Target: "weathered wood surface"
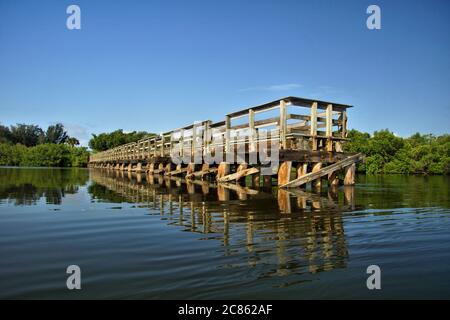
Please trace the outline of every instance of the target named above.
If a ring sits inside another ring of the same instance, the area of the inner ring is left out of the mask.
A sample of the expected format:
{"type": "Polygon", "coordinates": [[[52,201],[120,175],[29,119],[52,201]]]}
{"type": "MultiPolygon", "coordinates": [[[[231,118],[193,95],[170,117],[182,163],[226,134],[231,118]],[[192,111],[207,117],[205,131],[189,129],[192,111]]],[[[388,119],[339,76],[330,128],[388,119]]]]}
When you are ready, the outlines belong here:
{"type": "Polygon", "coordinates": [[[226,182],[234,180],[238,180],[246,176],[260,172],[259,171],[259,169],[254,167],[246,169],[245,169],[232,174],[227,175],[217,179],[218,182],[226,182]]]}
{"type": "Polygon", "coordinates": [[[323,168],[316,172],[308,173],[302,176],[289,182],[280,185],[281,188],[288,188],[297,187],[303,184],[311,182],[331,173],[344,168],[352,165],[357,162],[362,160],[363,156],[360,152],[357,154],[349,157],[345,159],[333,164],[323,168]]]}
{"type": "Polygon", "coordinates": [[[280,151],[289,150],[338,151],[337,142],[346,139],[347,131],[347,118],[346,109],[352,106],[342,104],[295,97],[287,97],[267,103],[228,114],[227,114],[224,121],[214,122],[207,120],[157,135],[149,137],[108,150],[94,154],[90,158],[90,163],[147,163],[156,163],[170,161],[173,154],[190,157],[193,162],[194,154],[203,154],[220,149],[224,152],[235,152],[237,145],[244,145],[246,153],[257,152],[265,139],[260,140],[258,133],[262,131],[272,132],[271,140],[278,140],[280,151]],[[221,143],[213,140],[213,130],[223,138],[221,143]],[[299,114],[299,111],[305,111],[305,107],[310,109],[308,114],[299,114]],[[235,124],[237,120],[241,121],[244,117],[248,120],[243,123],[235,124]],[[230,130],[234,130],[238,137],[230,134],[230,130]],[[274,110],[279,112],[278,116],[273,114],[274,110]],[[326,112],[318,113],[319,109],[326,112]],[[174,149],[177,145],[180,149],[174,149]]]}

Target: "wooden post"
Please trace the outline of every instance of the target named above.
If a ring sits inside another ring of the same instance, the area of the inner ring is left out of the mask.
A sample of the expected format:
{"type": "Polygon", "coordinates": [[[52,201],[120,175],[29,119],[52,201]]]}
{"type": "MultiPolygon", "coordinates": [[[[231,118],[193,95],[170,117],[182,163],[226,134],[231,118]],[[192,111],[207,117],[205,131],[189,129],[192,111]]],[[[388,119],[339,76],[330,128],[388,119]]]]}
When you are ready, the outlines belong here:
{"type": "Polygon", "coordinates": [[[308,167],[308,163],[299,163],[297,166],[297,178],[298,178],[306,174],[307,174],[308,167]]]}
{"type": "Polygon", "coordinates": [[[197,132],[196,128],[196,124],[194,122],[192,129],[192,134],[191,151],[191,156],[192,162],[195,162],[196,146],[197,132]]]}
{"type": "Polygon", "coordinates": [[[136,167],[135,171],[139,173],[142,172],[142,163],[140,162],[138,162],[136,166],[136,167]]]}
{"type": "Polygon", "coordinates": [[[168,163],[167,163],[164,169],[164,174],[166,175],[170,174],[170,173],[172,169],[172,163],[170,162],[168,163]]]}
{"type": "Polygon", "coordinates": [[[342,138],[346,138],[347,136],[347,113],[344,109],[344,111],[342,111],[342,138]]]}
{"type": "Polygon", "coordinates": [[[339,185],[339,179],[337,175],[336,170],[328,175],[328,185],[332,187],[335,187],[339,185]]]}
{"type": "Polygon", "coordinates": [[[287,136],[287,116],[286,103],[283,99],[282,101],[281,99],[279,109],[280,107],[280,119],[279,126],[281,145],[281,149],[286,149],[287,147],[286,134],[287,136]]]}
{"type": "Polygon", "coordinates": [[[332,108],[332,104],[328,104],[327,106],[326,113],[326,126],[327,146],[327,151],[333,151],[332,131],[332,108]]]}
{"type": "Polygon", "coordinates": [[[355,183],[355,177],[356,165],[354,162],[353,164],[345,168],[344,169],[345,174],[344,181],[344,185],[354,185],[355,183]]]}
{"type": "Polygon", "coordinates": [[[312,137],[312,150],[317,150],[317,102],[314,102],[311,107],[311,111],[310,130],[310,134],[312,137]]]}
{"type": "MultiPolygon", "coordinates": [[[[240,172],[246,169],[247,169],[248,165],[247,163],[241,163],[236,170],[236,172],[240,172]]],[[[244,182],[245,185],[245,178],[246,180],[245,176],[240,179],[236,180],[236,183],[244,182]]]]}
{"type": "MultiPolygon", "coordinates": [[[[320,162],[313,164],[312,172],[316,172],[320,170],[322,167],[322,163],[320,162]]],[[[319,189],[321,188],[321,178],[317,178],[319,179],[314,180],[312,184],[313,187],[319,189]]]]}
{"type": "Polygon", "coordinates": [[[161,134],[161,154],[160,152],[161,157],[164,157],[164,145],[165,139],[164,134],[161,134]]]}
{"type": "Polygon", "coordinates": [[[195,163],[191,162],[192,163],[189,163],[187,167],[186,174],[187,176],[193,173],[194,171],[195,173],[195,163]]]}
{"type": "Polygon", "coordinates": [[[132,171],[132,163],[130,162],[127,167],[127,171],[130,172],[132,171]]]}
{"type": "Polygon", "coordinates": [[[180,152],[179,154],[182,159],[184,155],[184,129],[181,129],[180,132],[180,137],[179,142],[180,148],[180,152]]]}
{"type": "Polygon", "coordinates": [[[221,162],[218,167],[217,175],[216,176],[216,180],[223,177],[227,175],[229,175],[230,171],[230,164],[225,162],[221,162]]]}
{"type": "Polygon", "coordinates": [[[292,165],[292,162],[290,161],[284,161],[286,162],[282,162],[279,168],[278,173],[278,185],[283,185],[289,182],[290,181],[290,177],[292,165]]]}
{"type": "Polygon", "coordinates": [[[253,109],[250,109],[249,112],[249,132],[250,130],[249,137],[249,152],[257,152],[255,142],[256,136],[255,138],[256,131],[255,133],[254,114],[255,114],[253,109]]]}
{"type": "Polygon", "coordinates": [[[205,155],[210,153],[210,148],[211,136],[210,138],[211,133],[210,126],[212,122],[209,120],[204,122],[204,129],[203,133],[204,137],[204,143],[203,154],[205,155]]]}
{"type": "Polygon", "coordinates": [[[229,116],[227,115],[225,118],[225,153],[231,152],[230,147],[230,134],[231,120],[229,116]]]}

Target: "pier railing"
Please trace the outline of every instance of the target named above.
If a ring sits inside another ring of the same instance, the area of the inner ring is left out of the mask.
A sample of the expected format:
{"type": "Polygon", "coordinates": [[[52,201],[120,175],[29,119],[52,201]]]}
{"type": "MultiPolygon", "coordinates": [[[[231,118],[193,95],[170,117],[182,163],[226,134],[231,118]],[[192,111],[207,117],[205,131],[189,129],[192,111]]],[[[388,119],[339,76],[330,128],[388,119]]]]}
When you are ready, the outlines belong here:
{"type": "Polygon", "coordinates": [[[279,144],[280,150],[301,150],[342,152],[342,141],[346,140],[347,132],[347,108],[352,106],[330,102],[294,97],[285,98],[235,112],[226,115],[224,120],[219,122],[213,122],[209,120],[202,121],[180,128],[101,152],[94,154],[90,157],[90,163],[136,160],[147,160],[157,157],[169,157],[175,153],[181,156],[193,158],[196,153],[235,152],[238,147],[244,147],[246,152],[255,152],[259,149],[262,142],[275,141],[279,144]]]}

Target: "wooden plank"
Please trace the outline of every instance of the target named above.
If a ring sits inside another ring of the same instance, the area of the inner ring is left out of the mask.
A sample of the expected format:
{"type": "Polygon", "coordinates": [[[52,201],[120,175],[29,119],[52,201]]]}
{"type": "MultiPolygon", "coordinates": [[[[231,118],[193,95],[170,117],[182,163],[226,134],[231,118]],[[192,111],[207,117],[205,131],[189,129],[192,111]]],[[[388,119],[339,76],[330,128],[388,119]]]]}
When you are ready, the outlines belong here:
{"type": "Polygon", "coordinates": [[[207,174],[216,173],[218,170],[218,168],[210,168],[207,170],[197,171],[186,175],[187,180],[188,179],[202,177],[202,176],[207,174]]]}
{"type": "Polygon", "coordinates": [[[303,162],[321,162],[325,164],[330,163],[334,163],[341,160],[346,159],[347,157],[355,155],[355,153],[330,152],[323,150],[318,150],[314,151],[310,150],[279,150],[279,161],[282,162],[286,161],[303,162]]]}
{"type": "Polygon", "coordinates": [[[183,173],[187,172],[188,168],[186,166],[185,168],[177,169],[168,173],[167,174],[167,175],[174,176],[179,175],[183,173]]]}
{"type": "Polygon", "coordinates": [[[312,172],[305,175],[282,185],[279,187],[286,188],[297,187],[305,183],[307,183],[322,177],[331,173],[337,170],[339,170],[349,166],[361,160],[363,156],[360,152],[359,154],[354,155],[324,168],[316,172],[312,172]]]}
{"type": "Polygon", "coordinates": [[[254,174],[259,172],[259,169],[254,167],[246,169],[245,169],[235,173],[227,175],[217,179],[218,182],[225,182],[235,180],[239,180],[239,179],[248,175],[254,174]]]}

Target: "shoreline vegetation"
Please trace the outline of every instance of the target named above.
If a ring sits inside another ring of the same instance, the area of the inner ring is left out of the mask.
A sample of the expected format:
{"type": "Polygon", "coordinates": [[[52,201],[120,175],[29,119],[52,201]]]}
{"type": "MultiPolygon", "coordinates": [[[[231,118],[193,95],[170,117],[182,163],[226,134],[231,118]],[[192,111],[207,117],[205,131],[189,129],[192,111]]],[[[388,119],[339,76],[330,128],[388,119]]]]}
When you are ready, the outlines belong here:
{"type": "Polygon", "coordinates": [[[88,163],[90,153],[86,147],[79,147],[79,141],[75,138],[68,135],[63,125],[60,123],[49,126],[46,131],[35,125],[20,124],[8,127],[0,125],[0,166],[52,167],[86,167],[88,163]]]}
{"type": "MultiPolygon", "coordinates": [[[[375,174],[419,174],[450,175],[450,135],[446,134],[438,136],[418,133],[406,138],[399,137],[387,129],[378,131],[371,134],[353,129],[348,132],[349,141],[344,145],[345,152],[360,152],[366,155],[365,161],[357,165],[358,173],[375,174]]],[[[52,125],[45,131],[34,125],[19,124],[10,128],[0,125],[0,166],[68,167],[86,167],[91,153],[86,147],[79,147],[77,139],[68,136],[62,124],[52,125]]],[[[93,134],[89,142],[92,153],[103,151],[124,144],[136,141],[155,134],[142,131],[125,133],[120,129],[109,133],[93,134]]]]}

